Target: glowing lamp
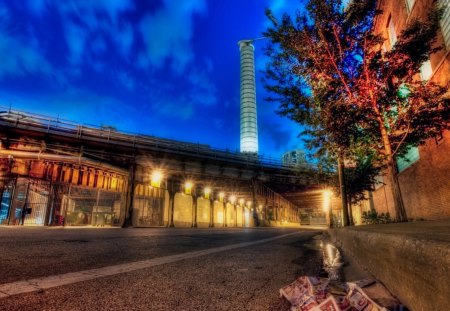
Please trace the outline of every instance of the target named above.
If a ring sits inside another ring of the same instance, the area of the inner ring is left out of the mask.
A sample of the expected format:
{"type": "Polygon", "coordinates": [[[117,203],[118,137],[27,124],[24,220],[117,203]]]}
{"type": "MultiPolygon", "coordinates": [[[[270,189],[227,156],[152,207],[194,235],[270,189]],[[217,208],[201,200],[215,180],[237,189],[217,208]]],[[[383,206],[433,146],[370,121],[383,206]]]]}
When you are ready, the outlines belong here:
{"type": "Polygon", "coordinates": [[[231,195],[229,198],[229,202],[232,204],[235,204],[236,200],[237,199],[235,195],[231,195]]]}
{"type": "Polygon", "coordinates": [[[220,192],[219,195],[219,201],[222,202],[224,201],[225,193],[224,192],[220,192]]]}
{"type": "Polygon", "coordinates": [[[193,183],[189,181],[187,181],[184,186],[184,193],[188,195],[191,195],[192,193],[193,183]]]}
{"type": "Polygon", "coordinates": [[[204,190],[204,197],[207,199],[211,198],[210,197],[211,192],[211,188],[210,187],[206,187],[204,190]]]}
{"type": "Polygon", "coordinates": [[[153,171],[151,175],[151,186],[157,188],[159,188],[161,186],[161,182],[163,178],[163,175],[161,171],[157,170],[155,171],[153,171]]]}
{"type": "Polygon", "coordinates": [[[326,212],[329,210],[331,200],[332,192],[329,190],[324,190],[323,193],[323,211],[326,212]]]}

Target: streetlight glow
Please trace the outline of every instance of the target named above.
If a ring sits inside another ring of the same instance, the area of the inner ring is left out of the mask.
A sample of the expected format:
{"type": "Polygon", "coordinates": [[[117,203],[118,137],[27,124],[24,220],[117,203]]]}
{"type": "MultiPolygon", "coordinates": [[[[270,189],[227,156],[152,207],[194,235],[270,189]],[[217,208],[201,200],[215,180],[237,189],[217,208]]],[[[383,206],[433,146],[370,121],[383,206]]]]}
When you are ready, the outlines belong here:
{"type": "Polygon", "coordinates": [[[323,193],[323,211],[326,212],[329,210],[331,200],[332,192],[329,190],[324,190],[323,193]]]}
{"type": "Polygon", "coordinates": [[[161,171],[160,170],[156,170],[152,172],[151,177],[151,186],[157,188],[159,188],[161,186],[161,182],[163,178],[163,175],[161,171]]]}
{"type": "Polygon", "coordinates": [[[190,181],[186,181],[184,186],[185,190],[185,194],[186,194],[190,195],[192,192],[193,183],[190,181]]]}
{"type": "Polygon", "coordinates": [[[229,200],[231,204],[235,204],[236,200],[237,199],[235,195],[231,195],[229,198],[229,200]]]}
{"type": "Polygon", "coordinates": [[[204,192],[204,197],[207,199],[211,198],[210,197],[211,192],[211,188],[209,187],[205,187],[204,192]]]}

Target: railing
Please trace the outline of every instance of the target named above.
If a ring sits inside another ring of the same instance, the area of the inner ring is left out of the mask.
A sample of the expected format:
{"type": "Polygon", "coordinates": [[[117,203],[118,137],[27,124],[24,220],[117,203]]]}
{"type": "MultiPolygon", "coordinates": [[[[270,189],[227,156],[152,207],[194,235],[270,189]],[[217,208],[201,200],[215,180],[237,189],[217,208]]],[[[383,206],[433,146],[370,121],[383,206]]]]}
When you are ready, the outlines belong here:
{"type": "MultiPolygon", "coordinates": [[[[85,125],[61,118],[54,118],[44,115],[14,110],[0,105],[0,121],[6,122],[12,124],[16,127],[20,125],[32,127],[39,129],[40,131],[55,132],[62,135],[67,135],[79,138],[95,138],[105,140],[109,142],[130,145],[134,147],[148,147],[175,152],[204,155],[212,158],[230,160],[243,163],[288,170],[295,170],[292,166],[283,165],[281,161],[276,160],[262,156],[240,153],[233,153],[227,150],[212,148],[208,145],[191,143],[156,137],[148,135],[120,132],[110,127],[101,127],[93,125],[85,125]]],[[[306,170],[314,170],[316,165],[308,164],[301,169],[306,170]]]]}

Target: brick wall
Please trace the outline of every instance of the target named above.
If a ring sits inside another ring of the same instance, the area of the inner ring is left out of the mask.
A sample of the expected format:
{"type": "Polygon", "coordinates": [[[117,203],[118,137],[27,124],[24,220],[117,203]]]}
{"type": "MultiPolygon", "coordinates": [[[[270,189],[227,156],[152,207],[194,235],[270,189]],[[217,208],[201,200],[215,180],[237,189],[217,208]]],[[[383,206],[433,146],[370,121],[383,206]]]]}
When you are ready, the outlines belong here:
{"type": "MultiPolygon", "coordinates": [[[[428,140],[425,145],[419,147],[420,160],[400,173],[399,178],[402,193],[408,218],[421,219],[437,219],[450,218],[450,131],[445,131],[440,142],[433,139],[428,140]]],[[[384,13],[376,19],[376,30],[387,38],[387,27],[389,18],[391,17],[398,35],[411,18],[422,18],[427,15],[428,10],[435,1],[431,0],[417,0],[409,14],[404,0],[382,0],[379,4],[384,13]]],[[[445,48],[430,57],[433,73],[431,80],[444,85],[450,81],[450,50],[445,48]]],[[[381,187],[374,192],[374,202],[377,212],[388,212],[394,217],[393,202],[389,184],[381,187]]],[[[444,46],[442,35],[438,34],[437,45],[444,46]]]]}

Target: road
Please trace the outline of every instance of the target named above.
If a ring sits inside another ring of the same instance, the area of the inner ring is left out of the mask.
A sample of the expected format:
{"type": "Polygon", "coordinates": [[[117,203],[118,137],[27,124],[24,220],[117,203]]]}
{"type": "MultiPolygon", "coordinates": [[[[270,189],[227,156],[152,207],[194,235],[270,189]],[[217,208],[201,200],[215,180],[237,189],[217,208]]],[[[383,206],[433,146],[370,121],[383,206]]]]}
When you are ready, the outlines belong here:
{"type": "Polygon", "coordinates": [[[52,228],[26,228],[0,227],[0,310],[289,310],[289,305],[277,296],[279,288],[301,275],[317,274],[321,267],[321,250],[316,246],[321,231],[290,229],[259,228],[249,229],[216,228],[212,229],[177,229],[155,228],[138,229],[52,228]]]}

